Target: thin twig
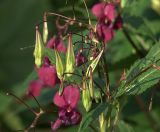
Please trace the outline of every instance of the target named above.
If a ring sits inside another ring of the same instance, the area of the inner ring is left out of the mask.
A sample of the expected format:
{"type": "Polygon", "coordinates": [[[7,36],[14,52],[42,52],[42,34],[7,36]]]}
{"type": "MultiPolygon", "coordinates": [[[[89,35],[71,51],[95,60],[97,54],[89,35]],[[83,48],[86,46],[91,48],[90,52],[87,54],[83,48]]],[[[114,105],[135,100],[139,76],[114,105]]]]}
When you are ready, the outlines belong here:
{"type": "Polygon", "coordinates": [[[106,83],[106,94],[108,95],[108,99],[110,99],[110,84],[109,80],[108,67],[106,61],[104,54],[102,58],[103,58],[102,70],[103,69],[105,81],[106,83]]]}
{"type": "Polygon", "coordinates": [[[29,127],[25,130],[23,131],[25,132],[29,132],[29,130],[34,129],[36,126],[38,121],[42,114],[44,114],[44,112],[45,111],[41,110],[40,111],[38,114],[37,113],[35,118],[29,127]]]}
{"type": "Polygon", "coordinates": [[[52,12],[47,12],[48,17],[50,15],[52,15],[57,16],[63,18],[72,22],[79,23],[77,24],[81,23],[85,26],[90,27],[92,26],[89,24],[84,23],[78,20],[73,19],[60,14],[52,12]]]}
{"type": "Polygon", "coordinates": [[[9,96],[9,95],[13,97],[18,100],[18,101],[26,106],[30,111],[36,115],[37,113],[27,104],[21,99],[15,95],[9,92],[7,92],[6,95],[9,96]]]}

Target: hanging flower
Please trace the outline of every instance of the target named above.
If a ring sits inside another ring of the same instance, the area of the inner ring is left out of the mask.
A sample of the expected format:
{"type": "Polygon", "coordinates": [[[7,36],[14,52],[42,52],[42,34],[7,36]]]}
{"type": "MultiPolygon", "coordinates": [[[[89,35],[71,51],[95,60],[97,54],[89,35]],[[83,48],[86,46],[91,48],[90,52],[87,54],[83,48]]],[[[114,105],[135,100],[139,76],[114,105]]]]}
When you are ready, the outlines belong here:
{"type": "Polygon", "coordinates": [[[53,87],[59,82],[59,78],[58,80],[56,69],[54,65],[47,65],[49,66],[43,65],[42,67],[37,69],[37,71],[39,78],[43,83],[45,86],[49,87],[53,87]]]}
{"type": "Polygon", "coordinates": [[[70,85],[66,87],[65,86],[63,94],[60,96],[58,92],[56,94],[54,97],[53,101],[55,105],[59,107],[58,118],[55,122],[56,123],[51,123],[51,126],[52,130],[56,130],[58,128],[62,125],[66,126],[78,124],[81,120],[81,115],[79,111],[78,111],[76,107],[77,107],[78,102],[80,98],[80,94],[78,89],[77,86],[74,86],[70,85]]]}
{"type": "Polygon", "coordinates": [[[115,5],[112,3],[106,3],[102,2],[100,3],[99,3],[93,6],[92,11],[93,14],[97,17],[98,21],[96,28],[97,36],[98,34],[99,39],[105,42],[105,43],[108,42],[113,39],[114,35],[114,29],[118,29],[122,27],[122,21],[121,17],[118,17],[117,19],[115,5]]]}
{"type": "Polygon", "coordinates": [[[35,96],[36,97],[40,95],[41,90],[43,86],[43,82],[40,80],[35,80],[31,81],[28,88],[27,95],[31,96],[35,96]]]}
{"type": "Polygon", "coordinates": [[[67,50],[64,44],[63,40],[62,40],[58,37],[53,37],[48,41],[47,46],[49,48],[54,49],[54,48],[58,50],[60,52],[66,53],[67,50]]]}

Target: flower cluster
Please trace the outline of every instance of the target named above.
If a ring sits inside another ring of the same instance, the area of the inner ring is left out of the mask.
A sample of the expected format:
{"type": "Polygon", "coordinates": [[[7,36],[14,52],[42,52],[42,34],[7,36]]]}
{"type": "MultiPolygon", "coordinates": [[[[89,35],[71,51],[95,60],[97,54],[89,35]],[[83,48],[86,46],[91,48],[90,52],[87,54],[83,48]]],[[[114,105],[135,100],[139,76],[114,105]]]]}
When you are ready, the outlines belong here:
{"type": "MultiPolygon", "coordinates": [[[[122,20],[121,16],[117,14],[116,7],[117,5],[114,3],[106,3],[102,2],[93,6],[92,13],[96,16],[98,20],[96,26],[96,31],[93,25],[80,23],[80,25],[85,27],[90,32],[86,35],[80,34],[81,40],[77,42],[81,44],[77,47],[73,44],[72,35],[75,33],[67,33],[69,26],[80,22],[75,19],[64,17],[62,18],[68,19],[64,22],[67,23],[63,26],[58,23],[59,17],[56,24],[58,31],[57,36],[53,36],[48,42],[48,32],[46,20],[44,20],[44,25],[43,40],[40,33],[38,27],[36,27],[36,41],[34,54],[35,58],[35,68],[37,72],[38,78],[37,80],[32,80],[29,85],[28,90],[28,95],[32,95],[36,97],[40,95],[41,91],[44,87],[53,88],[57,83],[60,86],[58,92],[54,95],[53,99],[53,103],[58,107],[58,116],[57,120],[51,123],[51,127],[53,131],[57,130],[61,126],[65,126],[74,125],[80,123],[82,117],[80,112],[78,111],[77,106],[80,99],[80,88],[82,91],[82,102],[84,107],[87,112],[92,108],[92,101],[95,100],[96,104],[101,98],[101,94],[99,89],[95,87],[93,77],[93,73],[104,51],[104,44],[110,41],[114,36],[114,31],[122,27],[122,20]],[[73,77],[73,75],[77,75],[82,78],[80,82],[76,82],[73,77]],[[68,40],[67,48],[65,45],[63,40],[68,40]],[[61,54],[65,55],[65,57],[61,58],[61,54]],[[75,73],[76,68],[79,74],[75,73]],[[73,81],[69,81],[74,79],[74,86],[73,81]],[[87,28],[86,25],[90,25],[87,28]],[[83,73],[80,76],[79,73],[83,73]]],[[[62,15],[59,16],[62,17],[62,15]]]]}
{"type": "Polygon", "coordinates": [[[58,128],[62,125],[64,125],[65,126],[78,124],[81,120],[81,115],[76,108],[79,100],[80,98],[79,89],[75,86],[70,85],[66,87],[65,86],[63,94],[60,96],[58,92],[55,95],[53,101],[55,105],[59,107],[58,118],[55,122],[56,123],[51,123],[52,130],[56,130],[58,128]]]}
{"type": "Polygon", "coordinates": [[[105,42],[109,42],[114,36],[114,30],[116,30],[122,27],[122,20],[121,16],[116,14],[117,12],[116,13],[116,8],[115,4],[111,3],[106,3],[103,2],[99,3],[93,6],[92,11],[93,14],[97,17],[98,21],[96,28],[96,31],[98,35],[99,39],[105,42]]]}

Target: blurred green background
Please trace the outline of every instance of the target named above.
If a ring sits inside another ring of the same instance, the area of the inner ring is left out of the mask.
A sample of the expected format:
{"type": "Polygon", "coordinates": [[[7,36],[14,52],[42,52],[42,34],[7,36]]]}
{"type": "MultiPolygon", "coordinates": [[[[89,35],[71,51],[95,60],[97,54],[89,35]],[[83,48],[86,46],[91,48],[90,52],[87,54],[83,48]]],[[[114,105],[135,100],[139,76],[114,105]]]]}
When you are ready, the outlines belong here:
{"type": "MultiPolygon", "coordinates": [[[[43,15],[45,11],[50,11],[59,12],[63,14],[68,15],[72,17],[72,4],[74,0],[68,0],[68,5],[66,6],[66,0],[2,0],[0,2],[0,91],[13,91],[17,95],[22,95],[26,89],[27,85],[31,78],[35,78],[35,74],[31,72],[34,70],[33,48],[35,37],[35,24],[43,20],[43,15]],[[28,77],[29,73],[31,75],[28,77]]],[[[133,39],[138,43],[143,43],[147,50],[155,43],[159,40],[160,32],[160,22],[158,13],[153,10],[151,6],[151,1],[141,0],[130,0],[129,4],[125,8],[123,14],[124,20],[130,27],[133,39]],[[133,35],[137,32],[142,34],[139,36],[133,35]]],[[[109,46],[108,60],[112,66],[109,68],[111,72],[110,73],[112,79],[113,77],[112,86],[116,86],[116,79],[120,77],[120,74],[123,69],[129,67],[137,57],[131,47],[129,43],[121,32],[122,31],[118,31],[115,38],[109,46]]],[[[27,111],[20,105],[15,105],[16,103],[12,98],[8,97],[1,93],[0,98],[0,132],[4,132],[21,129],[25,127],[27,123],[32,121],[33,115],[27,111]]],[[[126,109],[127,116],[131,115],[132,112],[137,114],[133,118],[131,116],[130,120],[134,121],[139,119],[144,121],[145,117],[139,113],[137,109],[130,111],[130,105],[134,106],[134,102],[132,102],[126,109]]],[[[85,8],[81,0],[75,0],[76,9],[76,13],[80,16],[86,16],[85,8]]],[[[51,103],[52,95],[48,96],[42,96],[40,100],[45,100],[42,104],[47,104],[51,103]]],[[[138,131],[144,130],[148,124],[144,122],[142,124],[140,121],[141,128],[135,129],[138,131]]],[[[88,0],[87,4],[89,8],[99,0],[88,0]]],[[[54,22],[51,26],[50,32],[54,32],[54,22]]],[[[75,128],[73,126],[72,130],[73,132],[75,128]]],[[[157,95],[158,100],[160,95],[157,95]]],[[[43,128],[44,128],[47,126],[46,124],[43,128]]],[[[147,131],[150,131],[149,127],[147,131]]],[[[133,100],[131,98],[131,103],[133,100]]],[[[50,129],[45,130],[49,131],[50,129]]]]}

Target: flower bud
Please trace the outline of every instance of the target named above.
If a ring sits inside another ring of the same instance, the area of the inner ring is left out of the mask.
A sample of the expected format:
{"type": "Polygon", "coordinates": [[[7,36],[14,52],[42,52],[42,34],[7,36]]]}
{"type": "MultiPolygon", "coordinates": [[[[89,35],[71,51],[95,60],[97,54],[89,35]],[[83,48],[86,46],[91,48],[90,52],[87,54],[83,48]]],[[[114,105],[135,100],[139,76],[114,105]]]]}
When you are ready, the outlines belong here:
{"type": "MultiPolygon", "coordinates": [[[[69,35],[68,44],[66,56],[66,68],[65,72],[68,73],[73,73],[74,72],[75,58],[73,47],[71,35],[69,35]]],[[[71,76],[71,74],[66,74],[67,76],[71,76]]]]}
{"type": "Polygon", "coordinates": [[[97,104],[98,103],[100,102],[98,101],[102,99],[101,92],[98,90],[100,89],[94,89],[94,98],[97,104]]]}
{"type": "Polygon", "coordinates": [[[64,69],[62,61],[58,51],[56,49],[53,51],[55,51],[56,65],[57,74],[59,79],[62,80],[63,79],[64,69]]]}
{"type": "Polygon", "coordinates": [[[87,82],[84,80],[82,85],[83,85],[82,95],[82,99],[83,105],[87,112],[89,111],[92,105],[92,100],[91,99],[89,90],[87,82]]]}
{"type": "Polygon", "coordinates": [[[43,30],[43,38],[44,44],[46,44],[48,37],[48,31],[47,18],[46,14],[45,12],[44,17],[43,30]]]}
{"type": "Polygon", "coordinates": [[[40,33],[38,29],[38,26],[36,26],[36,38],[35,47],[34,51],[35,63],[38,68],[42,65],[42,60],[44,52],[44,44],[40,33]]]}
{"type": "Polygon", "coordinates": [[[104,115],[104,113],[101,113],[99,117],[100,131],[101,132],[106,132],[106,121],[104,115]]]}

